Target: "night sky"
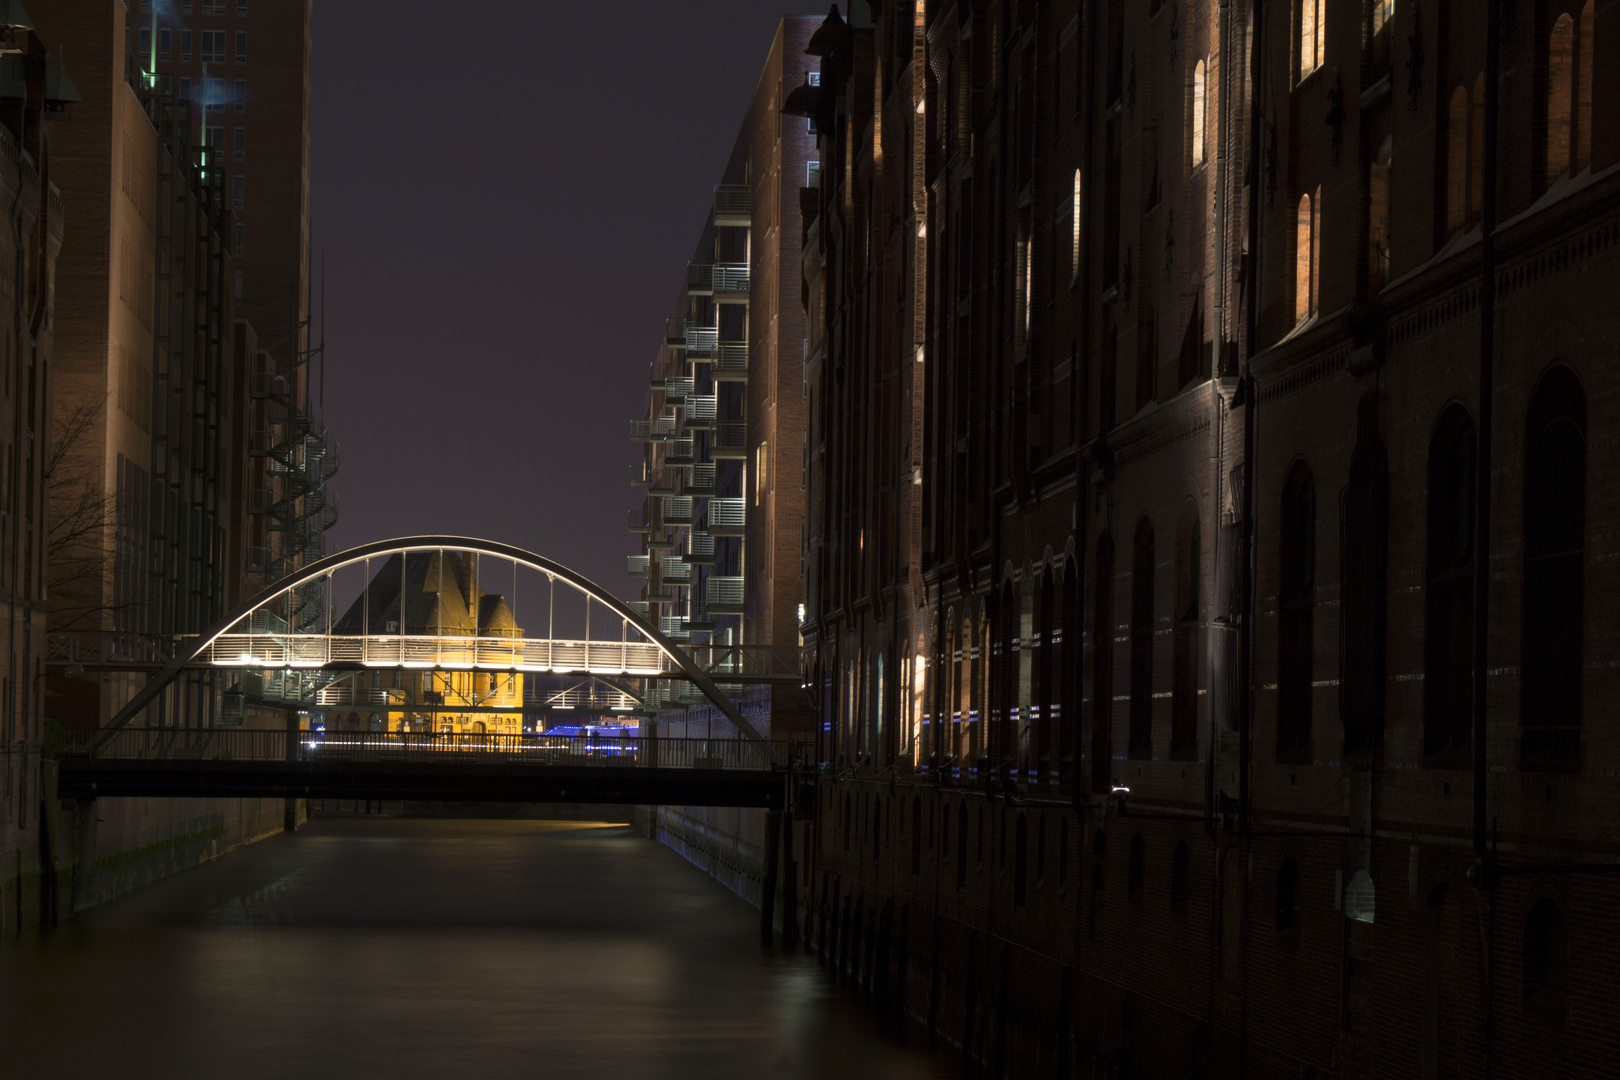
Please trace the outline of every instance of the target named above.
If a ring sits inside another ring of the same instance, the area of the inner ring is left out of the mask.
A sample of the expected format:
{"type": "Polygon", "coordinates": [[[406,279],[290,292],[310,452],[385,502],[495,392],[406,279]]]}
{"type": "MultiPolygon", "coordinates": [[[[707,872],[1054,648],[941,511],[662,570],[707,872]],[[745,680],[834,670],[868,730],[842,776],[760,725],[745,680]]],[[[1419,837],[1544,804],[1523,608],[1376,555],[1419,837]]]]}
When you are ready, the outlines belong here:
{"type": "Polygon", "coordinates": [[[625,513],[641,496],[627,481],[638,447],[627,438],[629,420],[643,414],[651,361],[780,16],[780,0],[713,0],[703,3],[573,3],[502,0],[463,6],[405,0],[348,0],[315,5],[312,107],[312,228],[316,261],[325,260],[325,416],[343,451],[336,487],[342,509],[327,550],[390,536],[441,532],[482,536],[549,555],[622,595],[634,595],[624,559],[634,548],[625,513]]]}

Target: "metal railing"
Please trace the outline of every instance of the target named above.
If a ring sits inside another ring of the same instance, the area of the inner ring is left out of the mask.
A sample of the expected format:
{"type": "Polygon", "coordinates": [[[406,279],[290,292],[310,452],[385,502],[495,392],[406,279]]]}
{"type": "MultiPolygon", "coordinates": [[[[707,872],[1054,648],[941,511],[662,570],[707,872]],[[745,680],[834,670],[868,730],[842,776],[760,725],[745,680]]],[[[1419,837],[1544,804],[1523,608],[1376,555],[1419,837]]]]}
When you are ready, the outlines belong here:
{"type": "Polygon", "coordinates": [[[714,206],[715,224],[720,225],[735,224],[748,225],[751,219],[751,188],[746,185],[717,185],[714,190],[714,206]]]}
{"type": "Polygon", "coordinates": [[[686,495],[676,496],[662,496],[661,518],[664,523],[678,525],[687,525],[692,523],[694,511],[694,497],[686,495]]]}
{"type": "Polygon", "coordinates": [[[744,603],[744,578],[740,576],[727,576],[711,575],[706,579],[705,592],[706,607],[711,612],[719,614],[733,614],[742,612],[744,603]]]}
{"type": "Polygon", "coordinates": [[[745,421],[736,420],[720,421],[710,438],[710,450],[716,459],[739,459],[747,456],[747,437],[745,421]]]}
{"type": "Polygon", "coordinates": [[[644,577],[648,575],[650,557],[646,554],[633,554],[627,556],[627,575],[634,577],[644,577]]]}
{"type": "Polygon", "coordinates": [[[707,509],[707,531],[712,536],[741,536],[746,525],[746,499],[738,496],[710,498],[707,509]]]}
{"type": "Polygon", "coordinates": [[[747,380],[748,372],[748,347],[745,341],[727,341],[719,344],[713,354],[712,367],[712,376],[717,382],[738,382],[747,380]]]}
{"type": "Polygon", "coordinates": [[[468,762],[511,767],[542,767],[596,765],[712,770],[768,770],[786,765],[795,751],[789,740],[762,740],[653,737],[628,729],[625,735],[596,732],[581,734],[526,733],[521,735],[436,732],[288,731],[272,729],[127,728],[115,733],[97,750],[89,740],[65,743],[57,751],[62,757],[93,757],[105,760],[415,764],[424,766],[468,762]]]}
{"type": "Polygon", "coordinates": [[[707,264],[688,264],[687,290],[690,295],[745,294],[749,291],[749,266],[745,261],[707,264]]]}
{"type": "Polygon", "coordinates": [[[703,327],[685,326],[684,331],[684,346],[691,358],[696,359],[692,354],[699,353],[712,353],[718,342],[718,326],[703,327]]]}

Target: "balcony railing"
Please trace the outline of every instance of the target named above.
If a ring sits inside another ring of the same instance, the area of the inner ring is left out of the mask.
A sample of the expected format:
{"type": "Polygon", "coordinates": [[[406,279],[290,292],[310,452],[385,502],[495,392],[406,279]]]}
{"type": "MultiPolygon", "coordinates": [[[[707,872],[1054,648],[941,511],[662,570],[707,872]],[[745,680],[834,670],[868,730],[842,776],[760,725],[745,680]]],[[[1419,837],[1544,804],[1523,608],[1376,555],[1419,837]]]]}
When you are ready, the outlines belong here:
{"type": "Polygon", "coordinates": [[[706,579],[705,594],[705,606],[707,611],[717,614],[741,614],[744,608],[744,578],[740,576],[711,576],[706,579]]]}
{"type": "Polygon", "coordinates": [[[649,605],[646,600],[639,599],[625,600],[626,605],[633,611],[645,618],[648,615],[649,605]]]}
{"type": "Polygon", "coordinates": [[[631,420],[631,439],[637,441],[655,441],[672,437],[676,431],[676,417],[671,414],[650,418],[631,420]]]}
{"type": "Polygon", "coordinates": [[[635,554],[627,556],[627,572],[630,577],[644,577],[648,575],[650,558],[647,554],[635,554]]]}
{"type": "Polygon", "coordinates": [[[663,382],[664,397],[667,402],[677,402],[684,401],[694,391],[694,378],[689,375],[668,376],[663,382]]]}
{"type": "Polygon", "coordinates": [[[664,463],[668,465],[675,466],[684,466],[692,464],[694,459],[694,448],[692,436],[683,437],[669,440],[665,445],[664,463]]]}
{"type": "Polygon", "coordinates": [[[644,487],[652,494],[673,494],[677,492],[676,473],[642,462],[630,466],[630,485],[634,487],[644,487]]]}
{"type": "Polygon", "coordinates": [[[692,395],[687,398],[685,420],[689,428],[711,427],[717,417],[718,405],[717,394],[711,393],[706,395],[692,395]]]}
{"type": "Polygon", "coordinates": [[[713,355],[712,377],[718,382],[746,382],[748,377],[748,348],[746,342],[721,342],[713,355]]]}
{"type": "Polygon", "coordinates": [[[707,533],[693,528],[687,532],[682,558],[684,562],[695,565],[700,564],[713,564],[715,548],[714,538],[707,533]]]}
{"type": "Polygon", "coordinates": [[[694,500],[691,496],[665,496],[662,500],[662,519],[664,523],[674,525],[688,525],[693,522],[694,500]]]}
{"type": "Polygon", "coordinates": [[[707,532],[714,537],[742,536],[746,525],[746,503],[744,497],[719,497],[710,499],[707,510],[707,532]]]}
{"type": "Polygon", "coordinates": [[[653,529],[653,523],[645,505],[643,508],[633,509],[628,512],[628,527],[631,532],[650,533],[653,529]]]}
{"type": "Polygon", "coordinates": [[[687,290],[690,295],[713,296],[718,303],[746,302],[750,287],[748,263],[714,263],[710,264],[688,264],[687,290]]]}
{"type": "Polygon", "coordinates": [[[714,190],[714,221],[717,226],[747,227],[751,225],[751,188],[746,185],[718,185],[714,190]]]}
{"type": "Polygon", "coordinates": [[[710,462],[691,465],[691,471],[684,487],[684,493],[691,495],[705,497],[714,495],[716,491],[716,466],[710,462]]]}
{"type": "Polygon", "coordinates": [[[684,618],[678,615],[666,615],[660,617],[660,630],[666,637],[679,641],[684,641],[688,636],[684,618]]]}
{"type": "Polygon", "coordinates": [[[747,458],[746,425],[744,421],[729,420],[719,422],[710,439],[710,447],[713,458],[721,460],[735,460],[747,458]]]}
{"type": "Polygon", "coordinates": [[[718,327],[703,327],[685,326],[684,331],[684,347],[687,351],[690,358],[696,359],[699,353],[706,355],[712,354],[718,342],[718,327]]]}
{"type": "Polygon", "coordinates": [[[693,570],[692,566],[684,562],[680,556],[671,555],[665,557],[660,563],[660,571],[661,579],[665,584],[686,585],[691,581],[693,570]]]}

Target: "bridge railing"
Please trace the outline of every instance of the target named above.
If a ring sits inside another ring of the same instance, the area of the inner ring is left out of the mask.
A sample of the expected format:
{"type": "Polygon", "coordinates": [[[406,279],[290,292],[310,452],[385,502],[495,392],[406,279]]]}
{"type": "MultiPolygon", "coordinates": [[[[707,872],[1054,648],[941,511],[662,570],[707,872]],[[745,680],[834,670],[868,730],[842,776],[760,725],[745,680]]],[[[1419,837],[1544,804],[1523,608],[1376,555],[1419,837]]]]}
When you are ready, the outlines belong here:
{"type": "Polygon", "coordinates": [[[788,741],[600,735],[361,732],[296,732],[290,754],[287,731],[270,729],[184,729],[126,728],[115,733],[98,751],[88,742],[69,743],[60,749],[61,756],[92,756],[104,760],[259,762],[436,764],[465,763],[518,767],[592,766],[649,767],[704,770],[767,770],[788,766],[795,749],[788,741]]]}

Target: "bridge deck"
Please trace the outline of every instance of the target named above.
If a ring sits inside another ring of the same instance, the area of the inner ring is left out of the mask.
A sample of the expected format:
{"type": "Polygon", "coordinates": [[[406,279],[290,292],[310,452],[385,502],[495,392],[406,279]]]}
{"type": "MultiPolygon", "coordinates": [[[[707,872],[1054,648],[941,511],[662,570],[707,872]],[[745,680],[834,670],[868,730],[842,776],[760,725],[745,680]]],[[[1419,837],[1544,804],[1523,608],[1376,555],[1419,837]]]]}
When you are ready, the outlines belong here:
{"type": "Polygon", "coordinates": [[[59,755],[58,792],[62,797],[85,799],[119,796],[215,797],[299,797],[472,802],[571,802],[783,807],[790,750],[788,744],[729,739],[659,739],[643,737],[466,735],[345,732],[323,737],[306,732],[219,730],[126,729],[96,754],[75,746],[59,755]]]}

